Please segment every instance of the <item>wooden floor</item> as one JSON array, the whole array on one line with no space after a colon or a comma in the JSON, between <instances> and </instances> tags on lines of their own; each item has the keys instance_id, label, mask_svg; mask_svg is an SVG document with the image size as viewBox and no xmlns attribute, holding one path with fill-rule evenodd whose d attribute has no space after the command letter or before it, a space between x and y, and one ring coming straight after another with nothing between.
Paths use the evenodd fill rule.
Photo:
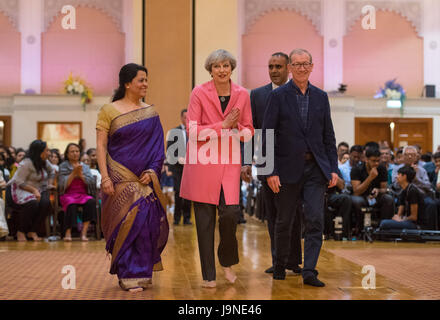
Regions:
<instances>
[{"instance_id":1,"label":"wooden floor","mask_svg":"<svg viewBox=\"0 0 440 320\"><path fill-rule=\"evenodd\" d=\"M348 242L325 241L318 264L319 278L326 283L326 288L316 288L302 285L302 278L289 273L284 281L275 280L263 271L271 264L269 239L266 225L257 220L248 217L248 223L239 225L237 234L239 242L240 263L233 267L237 274L238 279L235 284L226 283L221 268L217 265L217 288L211 289L201 288L202 281L195 226L170 226L169 240L162 257L165 270L153 274L153 287L139 293L133 293L122 291L117 284L117 277L108 273L110 262L105 252L105 241L99 241L63 243L63 241L38 243L34 242L19 243L14 241L0 242L0 299L41 299L45 300L60 299L151 299L172 300L176 299L215 300L229 299L236 300L271 300L358 299L440 299L440 278L437 271L440 264L440 243L409 243L377 242L370 244L362 241ZM366 290L362 288L362 268L365 263L376 267L376 289ZM66 264L75 267L75 289L66 290L62 288L62 282L66 274L61 271ZM410 268L416 261L413 256L417 252L417 261L431 273L420 274ZM421 273L420 266L413 266Z\"/></svg>"}]
</instances>

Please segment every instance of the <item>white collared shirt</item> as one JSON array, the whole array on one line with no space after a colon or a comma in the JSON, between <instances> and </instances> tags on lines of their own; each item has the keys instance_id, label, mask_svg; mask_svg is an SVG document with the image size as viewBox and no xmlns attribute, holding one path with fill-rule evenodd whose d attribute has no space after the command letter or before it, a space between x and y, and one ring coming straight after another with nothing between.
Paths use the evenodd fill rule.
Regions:
<instances>
[{"instance_id":1,"label":"white collared shirt","mask_svg":"<svg viewBox=\"0 0 440 320\"><path fill-rule=\"evenodd\" d=\"M272 82L272 90L274 90L279 87L279 86ZM286 82L283 84L285 84L291 79L288 78Z\"/></svg>"}]
</instances>

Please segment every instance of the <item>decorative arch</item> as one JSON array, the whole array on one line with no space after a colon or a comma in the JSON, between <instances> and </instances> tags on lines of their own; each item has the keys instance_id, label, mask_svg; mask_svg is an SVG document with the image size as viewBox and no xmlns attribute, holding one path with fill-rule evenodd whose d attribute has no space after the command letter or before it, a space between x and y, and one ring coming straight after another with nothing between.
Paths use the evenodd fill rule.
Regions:
<instances>
[{"instance_id":1,"label":"decorative arch","mask_svg":"<svg viewBox=\"0 0 440 320\"><path fill-rule=\"evenodd\" d=\"M93 8L101 11L110 17L117 26L120 32L122 32L122 19L123 9L122 0L45 0L44 5L44 31L46 31L53 22L61 13L62 7L66 5L70 5L76 8L79 7L84 7Z\"/></svg>"},{"instance_id":2,"label":"decorative arch","mask_svg":"<svg viewBox=\"0 0 440 320\"><path fill-rule=\"evenodd\" d=\"M422 8L420 2L416 1L405 1L393 2L387 1L364 0L360 1L346 1L346 29L344 35L348 34L353 27L356 23L362 16L362 8L366 5L373 5L377 11L394 12L400 15L408 21L415 29L418 35L421 36L422 16Z\"/></svg>"},{"instance_id":3,"label":"decorative arch","mask_svg":"<svg viewBox=\"0 0 440 320\"><path fill-rule=\"evenodd\" d=\"M18 13L19 11L19 7L18 0L2 0L4 1L0 1L0 13L2 13L6 16L17 31L20 29L18 29L19 21Z\"/></svg>"},{"instance_id":4,"label":"decorative arch","mask_svg":"<svg viewBox=\"0 0 440 320\"><path fill-rule=\"evenodd\" d=\"M397 82L401 84L407 93L407 97L419 97L423 89L424 82L423 75L424 66L423 40L416 31L413 25L398 13L393 11L381 11L377 12L376 22L378 28L371 30L364 30L359 19L344 38L343 45L343 81L348 85L346 94L358 96L373 97L379 88L383 86L386 81L397 78Z\"/></svg>"},{"instance_id":5,"label":"decorative arch","mask_svg":"<svg viewBox=\"0 0 440 320\"><path fill-rule=\"evenodd\" d=\"M296 12L310 20L312 24L316 29L316 31L322 35L321 26L321 1L317 0L276 0L272 1L262 0L245 0L245 34L248 33L251 28L260 18L269 13L275 11L292 11Z\"/></svg>"},{"instance_id":6,"label":"decorative arch","mask_svg":"<svg viewBox=\"0 0 440 320\"><path fill-rule=\"evenodd\" d=\"M270 57L274 52L284 52L288 54L295 48L304 48L310 51L313 57L314 68L309 80L315 85L322 88L323 86L323 62L324 58L323 45L323 38L308 18L295 11L285 10L272 11L259 18L250 28L248 32L242 36L242 57L241 61L242 81L242 85L247 88L252 89L266 84L270 82L267 64Z\"/></svg>"},{"instance_id":7,"label":"decorative arch","mask_svg":"<svg viewBox=\"0 0 440 320\"><path fill-rule=\"evenodd\" d=\"M102 11L94 8L81 6L76 9L77 28L73 30L64 30L61 25L62 15L57 16L47 30L42 35L42 45L41 83L42 93L47 94L60 93L63 87L63 83L67 78L70 72L84 79L92 88L95 95L111 95L118 82L118 73L125 60L125 36L111 18Z\"/></svg>"}]
</instances>

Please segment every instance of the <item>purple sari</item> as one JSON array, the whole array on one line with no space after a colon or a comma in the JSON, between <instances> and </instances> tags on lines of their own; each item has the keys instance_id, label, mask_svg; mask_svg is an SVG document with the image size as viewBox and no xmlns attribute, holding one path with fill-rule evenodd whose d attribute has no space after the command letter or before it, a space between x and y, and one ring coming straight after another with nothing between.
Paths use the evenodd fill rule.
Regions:
<instances>
[{"instance_id":1,"label":"purple sari","mask_svg":"<svg viewBox=\"0 0 440 320\"><path fill-rule=\"evenodd\" d=\"M111 123L108 135L108 146L107 165L109 175L114 185L115 192L113 196L103 195L102 219L102 227L106 243L106 249L112 256L110 273L118 275L120 285L124 289L140 287L145 287L145 283L151 282L152 272L162 270L161 259L160 255L167 243L169 228L166 216L166 198L162 195L159 179L165 155L164 150L163 129L158 115L152 107L145 107L140 109L118 116ZM139 179L145 171L149 174L152 182L148 185L140 184Z\"/></svg>"}]
</instances>

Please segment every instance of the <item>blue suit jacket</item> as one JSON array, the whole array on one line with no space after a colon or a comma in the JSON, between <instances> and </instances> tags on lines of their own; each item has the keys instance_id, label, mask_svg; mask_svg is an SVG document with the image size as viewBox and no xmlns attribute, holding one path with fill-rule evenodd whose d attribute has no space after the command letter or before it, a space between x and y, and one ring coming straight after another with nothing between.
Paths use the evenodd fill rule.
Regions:
<instances>
[{"instance_id":1,"label":"blue suit jacket","mask_svg":"<svg viewBox=\"0 0 440 320\"><path fill-rule=\"evenodd\" d=\"M266 85L252 90L250 94L251 104L253 123L255 129L260 129L262 128L264 116L266 109L269 96L272 91L272 82Z\"/></svg>"},{"instance_id":2,"label":"blue suit jacket","mask_svg":"<svg viewBox=\"0 0 440 320\"><path fill-rule=\"evenodd\" d=\"M275 160L273 173L267 176L278 175L281 183L297 183L303 175L304 165L305 162L304 157L306 150L310 150L313 154L318 164L326 178L330 181L332 172L336 173L338 168L336 142L331 117L329 101L326 93L322 90L310 84L309 87L309 100L307 129L305 129L301 119L297 102L296 95L292 80L275 90L270 93L268 103L263 122L263 130L274 129L275 136L274 149ZM266 135L263 133L263 150L265 149L266 139Z\"/></svg>"}]
</instances>

